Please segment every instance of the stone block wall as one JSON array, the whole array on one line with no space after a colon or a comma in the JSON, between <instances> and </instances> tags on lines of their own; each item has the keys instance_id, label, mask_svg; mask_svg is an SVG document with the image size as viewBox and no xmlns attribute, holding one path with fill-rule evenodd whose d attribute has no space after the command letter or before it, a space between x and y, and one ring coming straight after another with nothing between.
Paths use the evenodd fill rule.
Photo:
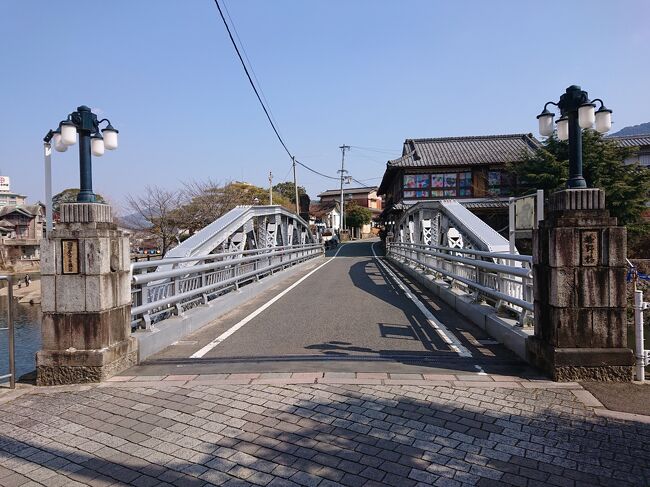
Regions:
<instances>
[{"instance_id":1,"label":"stone block wall","mask_svg":"<svg viewBox=\"0 0 650 487\"><path fill-rule=\"evenodd\" d=\"M136 342L130 337L130 253L129 240L112 222L110 206L96 203L62 204L60 222L50 236L42 242L42 350L37 353L37 382L43 385L95 381L100 380L136 362L137 358ZM76 249L75 255L63 255L63 246L65 241L73 241ZM73 262L71 268L74 273L66 273L63 265L70 265L71 258Z\"/></svg>"},{"instance_id":2,"label":"stone block wall","mask_svg":"<svg viewBox=\"0 0 650 487\"><path fill-rule=\"evenodd\" d=\"M631 380L633 357L631 350L627 349L626 304L626 228L617 226L616 218L610 217L605 207L604 193L600 189L562 190L550 197L548 215L533 235L533 259L535 322L535 337L530 340L529 353L532 361L559 380Z\"/></svg>"}]
</instances>

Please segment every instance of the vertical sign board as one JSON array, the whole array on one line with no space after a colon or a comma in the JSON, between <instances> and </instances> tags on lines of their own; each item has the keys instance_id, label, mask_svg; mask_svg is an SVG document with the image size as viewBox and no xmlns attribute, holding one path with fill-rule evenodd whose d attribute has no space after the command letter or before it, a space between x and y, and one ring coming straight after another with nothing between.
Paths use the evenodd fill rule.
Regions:
<instances>
[{"instance_id":1,"label":"vertical sign board","mask_svg":"<svg viewBox=\"0 0 650 487\"><path fill-rule=\"evenodd\" d=\"M64 239L61 241L62 249L62 274L79 274L79 241L76 239Z\"/></svg>"},{"instance_id":2,"label":"vertical sign board","mask_svg":"<svg viewBox=\"0 0 650 487\"><path fill-rule=\"evenodd\" d=\"M581 264L584 266L597 266L599 262L599 231L588 230L586 231L582 231L580 235L581 245Z\"/></svg>"},{"instance_id":3,"label":"vertical sign board","mask_svg":"<svg viewBox=\"0 0 650 487\"><path fill-rule=\"evenodd\" d=\"M536 195L515 199L515 230L532 230L537 227L536 214Z\"/></svg>"},{"instance_id":4,"label":"vertical sign board","mask_svg":"<svg viewBox=\"0 0 650 487\"><path fill-rule=\"evenodd\" d=\"M535 194L515 198L511 197L508 204L509 208L509 240L511 253L515 253L515 240L517 237L522 238L532 238L532 231L539 228L539 223L544 217L544 203L543 190L537 190Z\"/></svg>"}]
</instances>

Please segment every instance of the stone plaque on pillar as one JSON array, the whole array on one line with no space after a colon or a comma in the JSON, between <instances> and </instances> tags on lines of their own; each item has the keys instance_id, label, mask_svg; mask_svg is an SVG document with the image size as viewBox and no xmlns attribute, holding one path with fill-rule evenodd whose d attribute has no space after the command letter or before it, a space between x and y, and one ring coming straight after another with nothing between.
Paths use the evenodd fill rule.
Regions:
<instances>
[{"instance_id":1,"label":"stone plaque on pillar","mask_svg":"<svg viewBox=\"0 0 650 487\"><path fill-rule=\"evenodd\" d=\"M567 189L551 195L545 219L533 233L533 252L535 335L527 340L527 351L530 361L550 374L554 380L565 381L632 381L634 357L631 349L627 348L626 293L626 228L620 226L605 208L605 195L601 189Z\"/></svg>"},{"instance_id":2,"label":"stone plaque on pillar","mask_svg":"<svg viewBox=\"0 0 650 487\"><path fill-rule=\"evenodd\" d=\"M56 228L41 244L42 302L42 349L36 354L37 385L47 385L98 382L137 363L137 343L130 335L130 312L131 302L129 272L130 266L129 238L113 224L110 206L96 203L61 204L61 219Z\"/></svg>"}]
</instances>

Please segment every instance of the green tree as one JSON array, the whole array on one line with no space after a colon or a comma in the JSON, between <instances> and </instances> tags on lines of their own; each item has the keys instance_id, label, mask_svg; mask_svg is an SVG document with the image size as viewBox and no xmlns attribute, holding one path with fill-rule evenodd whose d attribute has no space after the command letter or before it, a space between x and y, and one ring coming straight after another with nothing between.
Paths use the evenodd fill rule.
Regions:
<instances>
[{"instance_id":1,"label":"green tree","mask_svg":"<svg viewBox=\"0 0 650 487\"><path fill-rule=\"evenodd\" d=\"M370 209L359 205L355 203L351 202L345 204L345 223L348 228L359 228L365 225L370 223L372 219L372 213Z\"/></svg>"},{"instance_id":2,"label":"green tree","mask_svg":"<svg viewBox=\"0 0 650 487\"><path fill-rule=\"evenodd\" d=\"M269 205L269 190L243 182L231 182L222 184L211 181L199 182L186 183L183 191L185 203L171 212L171 218L176 222L176 226L192 235L223 215L238 205L252 205L257 197L260 205ZM274 204L283 206L292 211L295 207L287 198L278 193L274 192L273 199Z\"/></svg>"},{"instance_id":3,"label":"green tree","mask_svg":"<svg viewBox=\"0 0 650 487\"><path fill-rule=\"evenodd\" d=\"M68 188L58 193L52 197L52 206L53 212L56 216L60 211L60 205L63 203L76 203L78 194L80 190L77 188ZM96 202L99 203L107 203L103 196L99 194L95 194Z\"/></svg>"},{"instance_id":4,"label":"green tree","mask_svg":"<svg viewBox=\"0 0 650 487\"><path fill-rule=\"evenodd\" d=\"M287 198L290 202L295 204L295 187L293 182L287 181L285 182L279 183L273 186L273 192L281 195L285 198ZM307 194L305 188L302 186L298 186L298 190L299 196Z\"/></svg>"},{"instance_id":5,"label":"green tree","mask_svg":"<svg viewBox=\"0 0 650 487\"><path fill-rule=\"evenodd\" d=\"M609 140L593 130L586 130L583 134L583 174L589 187L598 187L606 192L606 203L611 215L617 217L621 225L632 225L640 223L642 214L650 197L650 170L635 164L625 164L625 159L633 155L636 149L619 146L615 141ZM568 177L568 144L559 140L553 135L544 144L534 155L527 155L522 163L512 164L508 168L517 175L520 191L525 192L531 189L544 189L547 194L564 188Z\"/></svg>"}]
</instances>

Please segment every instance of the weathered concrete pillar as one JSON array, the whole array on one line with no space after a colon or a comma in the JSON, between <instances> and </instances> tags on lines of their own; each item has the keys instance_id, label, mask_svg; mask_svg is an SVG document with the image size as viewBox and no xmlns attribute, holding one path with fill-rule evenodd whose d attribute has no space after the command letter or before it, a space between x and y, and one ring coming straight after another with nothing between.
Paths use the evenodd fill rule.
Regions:
<instances>
[{"instance_id":1,"label":"weathered concrete pillar","mask_svg":"<svg viewBox=\"0 0 650 487\"><path fill-rule=\"evenodd\" d=\"M535 336L528 339L528 354L531 361L559 381L632 381L634 358L632 350L627 347L626 302L626 228L620 226L605 208L605 193L599 189L567 189L551 195L545 219L533 235L533 255L535 322Z\"/></svg>"},{"instance_id":2,"label":"weathered concrete pillar","mask_svg":"<svg viewBox=\"0 0 650 487\"><path fill-rule=\"evenodd\" d=\"M137 343L130 335L130 310L131 300L129 276L130 258L129 240L112 221L110 205L91 203L61 204L61 221L53 232L41 243L42 303L42 348L36 355L37 385L51 385L101 381L137 362Z\"/></svg>"}]
</instances>

